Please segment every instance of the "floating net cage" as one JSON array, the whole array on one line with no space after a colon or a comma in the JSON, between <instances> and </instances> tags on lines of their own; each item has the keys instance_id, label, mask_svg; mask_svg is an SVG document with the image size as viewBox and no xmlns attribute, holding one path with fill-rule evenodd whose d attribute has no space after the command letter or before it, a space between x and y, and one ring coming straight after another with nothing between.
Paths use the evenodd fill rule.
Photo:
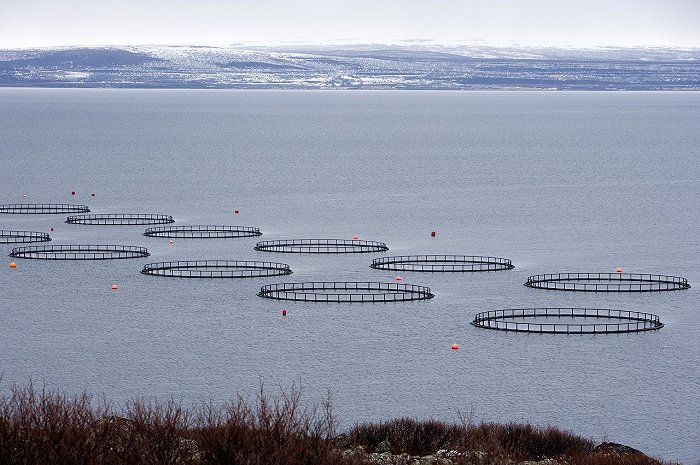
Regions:
<instances>
[{"instance_id":1,"label":"floating net cage","mask_svg":"<svg viewBox=\"0 0 700 465\"><path fill-rule=\"evenodd\" d=\"M299 283L286 283L272 284L263 286L257 295L262 297L281 300L305 301L310 302L350 302L354 303L371 302L389 302L423 300L433 298L430 288L423 286L404 284L373 282L301 282Z\"/></svg>"},{"instance_id":2,"label":"floating net cage","mask_svg":"<svg viewBox=\"0 0 700 465\"><path fill-rule=\"evenodd\" d=\"M293 240L275 240L258 242L255 247L255 250L267 252L296 253L319 254L339 254L383 252L389 250L385 243L376 241L329 239L295 239Z\"/></svg>"},{"instance_id":3,"label":"floating net cage","mask_svg":"<svg viewBox=\"0 0 700 465\"><path fill-rule=\"evenodd\" d=\"M150 255L145 247L113 245L53 245L51 246L35 246L19 247L13 248L10 256L17 258L51 260L105 260L139 258L146 257Z\"/></svg>"},{"instance_id":4,"label":"floating net cage","mask_svg":"<svg viewBox=\"0 0 700 465\"><path fill-rule=\"evenodd\" d=\"M604 292L646 292L683 290L691 288L686 278L662 275L621 273L559 273L530 276L523 285L533 288L569 291Z\"/></svg>"},{"instance_id":5,"label":"floating net cage","mask_svg":"<svg viewBox=\"0 0 700 465\"><path fill-rule=\"evenodd\" d=\"M206 260L202 261L186 261L164 262L146 264L141 271L142 274L157 276L189 278L248 278L287 275L293 273L289 265L281 263L254 261Z\"/></svg>"},{"instance_id":6,"label":"floating net cage","mask_svg":"<svg viewBox=\"0 0 700 465\"><path fill-rule=\"evenodd\" d=\"M476 314L471 324L481 328L509 331L536 333L575 334L626 333L658 330L664 326L657 315L647 313L618 310L591 308L525 308L521 309L509 309L489 311ZM603 320L598 322L579 324L558 322L554 323L544 321L551 318L584 319Z\"/></svg>"},{"instance_id":7,"label":"floating net cage","mask_svg":"<svg viewBox=\"0 0 700 465\"><path fill-rule=\"evenodd\" d=\"M80 213L90 212L90 209L84 205L62 204L4 204L0 206L0 213L11 214L57 214Z\"/></svg>"},{"instance_id":8,"label":"floating net cage","mask_svg":"<svg viewBox=\"0 0 700 465\"><path fill-rule=\"evenodd\" d=\"M374 259L370 267L377 269L397 271L442 272L471 272L508 270L514 267L509 259L495 257L477 256L451 255L413 255L411 256L403 256L385 257Z\"/></svg>"},{"instance_id":9,"label":"floating net cage","mask_svg":"<svg viewBox=\"0 0 700 465\"><path fill-rule=\"evenodd\" d=\"M234 238L251 237L261 236L262 234L258 228L242 226L226 226L204 225L193 225L191 226L175 226L147 228L143 235L150 237L181 238L192 239Z\"/></svg>"},{"instance_id":10,"label":"floating net cage","mask_svg":"<svg viewBox=\"0 0 700 465\"><path fill-rule=\"evenodd\" d=\"M52 240L51 239L48 233L29 231L0 230L0 244L17 243L47 242Z\"/></svg>"},{"instance_id":11,"label":"floating net cage","mask_svg":"<svg viewBox=\"0 0 700 465\"><path fill-rule=\"evenodd\" d=\"M150 214L93 214L91 215L77 215L68 217L66 223L74 224L93 225L135 225L164 224L172 223L175 221L172 216L168 215Z\"/></svg>"}]
</instances>

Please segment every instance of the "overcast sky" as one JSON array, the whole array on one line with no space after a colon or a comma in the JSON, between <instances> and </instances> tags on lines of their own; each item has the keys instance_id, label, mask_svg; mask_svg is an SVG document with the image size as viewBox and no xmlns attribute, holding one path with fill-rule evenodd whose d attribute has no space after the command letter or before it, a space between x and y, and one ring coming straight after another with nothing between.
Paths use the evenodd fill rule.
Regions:
<instances>
[{"instance_id":1,"label":"overcast sky","mask_svg":"<svg viewBox=\"0 0 700 465\"><path fill-rule=\"evenodd\" d=\"M329 0L297 0L291 1L255 0L240 1L234 0L0 0L0 48L73 45L124 45L157 44L226 45L244 42L272 43L291 42L314 43L332 41L370 42L423 39L446 43L476 40L497 44L548 45L648 45L700 47L700 0L513 0L463 1L359 0L340 2Z\"/></svg>"}]
</instances>

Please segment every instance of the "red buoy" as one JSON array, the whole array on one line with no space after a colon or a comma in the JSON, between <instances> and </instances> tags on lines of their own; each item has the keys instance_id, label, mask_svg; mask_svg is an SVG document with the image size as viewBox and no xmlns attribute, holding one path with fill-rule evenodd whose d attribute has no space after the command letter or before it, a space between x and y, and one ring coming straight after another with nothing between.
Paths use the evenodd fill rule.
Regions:
<instances>
[{"instance_id":1,"label":"red buoy","mask_svg":"<svg viewBox=\"0 0 700 465\"><path fill-rule=\"evenodd\" d=\"M117 290L118 288L117 284L112 284L111 289L113 290Z\"/></svg>"},{"instance_id":2,"label":"red buoy","mask_svg":"<svg viewBox=\"0 0 700 465\"><path fill-rule=\"evenodd\" d=\"M621 273L622 272L622 268L621 267L617 267L616 271L617 273Z\"/></svg>"},{"instance_id":3,"label":"red buoy","mask_svg":"<svg viewBox=\"0 0 700 465\"><path fill-rule=\"evenodd\" d=\"M234 210L235 215L236 214L239 214L241 212L238 210Z\"/></svg>"},{"instance_id":4,"label":"red buoy","mask_svg":"<svg viewBox=\"0 0 700 465\"><path fill-rule=\"evenodd\" d=\"M93 192L92 194L91 192L91 196L94 197L97 195Z\"/></svg>"},{"instance_id":5,"label":"red buoy","mask_svg":"<svg viewBox=\"0 0 700 465\"><path fill-rule=\"evenodd\" d=\"M358 235L356 234L353 235L353 240L358 240Z\"/></svg>"},{"instance_id":6,"label":"red buoy","mask_svg":"<svg viewBox=\"0 0 700 465\"><path fill-rule=\"evenodd\" d=\"M436 237L436 231L432 231L431 233L431 237Z\"/></svg>"},{"instance_id":7,"label":"red buoy","mask_svg":"<svg viewBox=\"0 0 700 465\"><path fill-rule=\"evenodd\" d=\"M75 196L77 194L75 193L77 192L73 191L72 190L71 195Z\"/></svg>"},{"instance_id":8,"label":"red buoy","mask_svg":"<svg viewBox=\"0 0 700 465\"><path fill-rule=\"evenodd\" d=\"M451 347L453 351L457 351L459 349L459 345L457 343L453 343Z\"/></svg>"},{"instance_id":9,"label":"red buoy","mask_svg":"<svg viewBox=\"0 0 700 465\"><path fill-rule=\"evenodd\" d=\"M54 229L52 226L50 229L50 232L53 232L54 230Z\"/></svg>"},{"instance_id":10,"label":"red buoy","mask_svg":"<svg viewBox=\"0 0 700 465\"><path fill-rule=\"evenodd\" d=\"M401 276L397 276L396 275L395 280L400 281L402 280L402 277Z\"/></svg>"},{"instance_id":11,"label":"red buoy","mask_svg":"<svg viewBox=\"0 0 700 465\"><path fill-rule=\"evenodd\" d=\"M288 310L284 309L282 311L282 316L286 316L287 315L287 311Z\"/></svg>"}]
</instances>

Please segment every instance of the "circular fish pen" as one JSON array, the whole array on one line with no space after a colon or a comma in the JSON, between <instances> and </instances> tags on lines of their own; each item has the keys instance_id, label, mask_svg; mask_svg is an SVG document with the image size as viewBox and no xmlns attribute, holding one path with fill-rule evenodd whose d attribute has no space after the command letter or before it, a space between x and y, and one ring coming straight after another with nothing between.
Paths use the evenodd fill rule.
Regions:
<instances>
[{"instance_id":1,"label":"circular fish pen","mask_svg":"<svg viewBox=\"0 0 700 465\"><path fill-rule=\"evenodd\" d=\"M293 273L288 264L271 262L249 261L205 260L203 261L185 261L150 263L145 265L141 272L143 274L157 276L187 278L248 278L287 275Z\"/></svg>"},{"instance_id":2,"label":"circular fish pen","mask_svg":"<svg viewBox=\"0 0 700 465\"><path fill-rule=\"evenodd\" d=\"M93 214L91 215L81 215L69 216L65 222L71 224L94 225L136 225L165 224L172 223L175 221L172 216L168 215L150 214Z\"/></svg>"},{"instance_id":3,"label":"circular fish pen","mask_svg":"<svg viewBox=\"0 0 700 465\"><path fill-rule=\"evenodd\" d=\"M37 246L17 247L12 249L10 257L29 259L54 260L108 260L119 259L142 258L150 255L145 247L113 245L53 245L51 246Z\"/></svg>"},{"instance_id":4,"label":"circular fish pen","mask_svg":"<svg viewBox=\"0 0 700 465\"><path fill-rule=\"evenodd\" d=\"M347 302L352 303L375 302L390 302L424 300L433 298L430 288L423 286L404 284L373 282L301 282L299 283L284 283L265 285L261 289L257 296L273 299L312 302Z\"/></svg>"},{"instance_id":5,"label":"circular fish pen","mask_svg":"<svg viewBox=\"0 0 700 465\"><path fill-rule=\"evenodd\" d=\"M409 256L382 257L373 260L370 267L377 269L397 271L438 272L471 272L508 270L514 268L510 259L482 256L446 255L414 255Z\"/></svg>"},{"instance_id":6,"label":"circular fish pen","mask_svg":"<svg viewBox=\"0 0 700 465\"><path fill-rule=\"evenodd\" d=\"M0 230L0 244L19 243L45 242L52 241L48 233L29 231Z\"/></svg>"},{"instance_id":7,"label":"circular fish pen","mask_svg":"<svg viewBox=\"0 0 700 465\"><path fill-rule=\"evenodd\" d=\"M329 239L295 239L293 240L275 240L258 242L255 247L255 250L266 252L294 253L317 254L339 254L383 252L389 250L385 243L376 241Z\"/></svg>"},{"instance_id":8,"label":"circular fish pen","mask_svg":"<svg viewBox=\"0 0 700 465\"><path fill-rule=\"evenodd\" d=\"M226 226L204 225L194 225L190 226L176 226L147 228L143 234L144 236L153 237L199 239L232 238L254 237L263 235L258 228L242 226Z\"/></svg>"},{"instance_id":9,"label":"circular fish pen","mask_svg":"<svg viewBox=\"0 0 700 465\"><path fill-rule=\"evenodd\" d=\"M476 327L488 329L533 333L572 334L596 334L627 333L658 330L664 326L656 314L618 310L591 308L524 308L522 309L507 309L483 312L476 314L471 324ZM545 322L550 318L563 319L594 319L592 323L575 323Z\"/></svg>"},{"instance_id":10,"label":"circular fish pen","mask_svg":"<svg viewBox=\"0 0 700 465\"><path fill-rule=\"evenodd\" d=\"M691 288L686 278L662 275L621 273L559 273L530 276L524 284L528 287L542 289L569 291L598 292L650 292L683 290Z\"/></svg>"},{"instance_id":11,"label":"circular fish pen","mask_svg":"<svg viewBox=\"0 0 700 465\"><path fill-rule=\"evenodd\" d=\"M86 213L91 211L86 205L61 204L4 204L0 206L0 213L11 214L34 214L38 215L43 214L58 214L81 213Z\"/></svg>"}]
</instances>

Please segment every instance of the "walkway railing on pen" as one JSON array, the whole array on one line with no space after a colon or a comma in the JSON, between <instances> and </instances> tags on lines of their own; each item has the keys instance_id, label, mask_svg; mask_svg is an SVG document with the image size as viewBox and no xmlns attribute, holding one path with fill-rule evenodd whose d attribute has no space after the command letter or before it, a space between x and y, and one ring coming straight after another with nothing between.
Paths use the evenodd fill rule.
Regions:
<instances>
[{"instance_id":1,"label":"walkway railing on pen","mask_svg":"<svg viewBox=\"0 0 700 465\"><path fill-rule=\"evenodd\" d=\"M372 261L371 268L387 270L400 271L441 272L461 272L494 271L506 270L514 268L510 259L485 256L443 255L411 255L409 256L397 256L376 258Z\"/></svg>"},{"instance_id":2,"label":"walkway railing on pen","mask_svg":"<svg viewBox=\"0 0 700 465\"><path fill-rule=\"evenodd\" d=\"M429 287L406 284L371 282L302 282L300 283L282 283L263 286L258 294L259 296L273 299L316 302L350 302L354 303L371 302L389 302L422 300L434 297Z\"/></svg>"},{"instance_id":3,"label":"walkway railing on pen","mask_svg":"<svg viewBox=\"0 0 700 465\"><path fill-rule=\"evenodd\" d=\"M582 334L615 333L625 333L658 330L664 326L657 315L641 312L592 308L523 308L521 309L508 309L483 312L476 314L471 324L479 328L535 333ZM625 320L620 322L568 323L560 323L528 321L511 321L515 319L525 319L552 318L550 317L567 318L571 319L578 318L606 319Z\"/></svg>"},{"instance_id":4,"label":"walkway railing on pen","mask_svg":"<svg viewBox=\"0 0 700 465\"><path fill-rule=\"evenodd\" d=\"M142 274L157 276L188 278L243 278L277 276L292 274L289 264L272 262L252 261L206 260L197 261L183 261L163 262L146 264L141 271Z\"/></svg>"},{"instance_id":5,"label":"walkway railing on pen","mask_svg":"<svg viewBox=\"0 0 700 465\"><path fill-rule=\"evenodd\" d=\"M524 284L528 287L553 290L598 292L640 292L681 290L690 288L686 278L673 276L649 274L615 273L559 273L529 276Z\"/></svg>"},{"instance_id":6,"label":"walkway railing on pen","mask_svg":"<svg viewBox=\"0 0 700 465\"><path fill-rule=\"evenodd\" d=\"M72 224L95 225L136 225L159 224L166 224L175 222L172 216L168 215L150 214L93 214L91 215L77 215L68 217L66 223Z\"/></svg>"},{"instance_id":7,"label":"walkway railing on pen","mask_svg":"<svg viewBox=\"0 0 700 465\"><path fill-rule=\"evenodd\" d=\"M19 243L45 242L52 241L48 233L29 231L0 230L0 244Z\"/></svg>"},{"instance_id":8,"label":"walkway railing on pen","mask_svg":"<svg viewBox=\"0 0 700 465\"><path fill-rule=\"evenodd\" d=\"M186 226L171 226L147 228L143 234L144 236L153 237L196 239L223 238L253 237L262 235L259 229L254 227L238 226L198 225L190 225Z\"/></svg>"},{"instance_id":9,"label":"walkway railing on pen","mask_svg":"<svg viewBox=\"0 0 700 465\"><path fill-rule=\"evenodd\" d=\"M294 239L292 240L275 240L258 242L255 247L255 250L269 252L296 253L319 254L332 254L365 253L388 251L386 243L375 241L331 239Z\"/></svg>"},{"instance_id":10,"label":"walkway railing on pen","mask_svg":"<svg viewBox=\"0 0 700 465\"><path fill-rule=\"evenodd\" d=\"M48 246L30 246L13 248L10 256L17 258L52 260L105 260L116 259L139 258L150 256L146 247L113 245L50 245Z\"/></svg>"},{"instance_id":11,"label":"walkway railing on pen","mask_svg":"<svg viewBox=\"0 0 700 465\"><path fill-rule=\"evenodd\" d=\"M83 213L90 212L90 209L84 205L62 204L4 204L0 206L0 213L11 214L55 214L78 213Z\"/></svg>"}]
</instances>

